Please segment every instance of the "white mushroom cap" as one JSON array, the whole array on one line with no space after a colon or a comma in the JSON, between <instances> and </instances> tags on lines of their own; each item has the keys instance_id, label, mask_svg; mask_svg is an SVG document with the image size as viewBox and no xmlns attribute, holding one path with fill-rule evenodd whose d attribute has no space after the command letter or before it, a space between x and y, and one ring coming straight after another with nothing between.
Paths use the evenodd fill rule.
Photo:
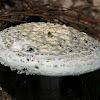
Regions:
<instances>
[{"instance_id":1,"label":"white mushroom cap","mask_svg":"<svg viewBox=\"0 0 100 100\"><path fill-rule=\"evenodd\" d=\"M80 32L77 30L71 27L67 27L66 25L62 25L58 24L41 22L33 22L31 23L27 23L23 24L13 27L8 28L0 32L0 62L6 66L8 66L13 70L18 70L19 73L34 74L43 75L56 76L73 75L77 75L89 72L100 68L100 42L89 36L85 33L84 32Z\"/></svg>"}]
</instances>

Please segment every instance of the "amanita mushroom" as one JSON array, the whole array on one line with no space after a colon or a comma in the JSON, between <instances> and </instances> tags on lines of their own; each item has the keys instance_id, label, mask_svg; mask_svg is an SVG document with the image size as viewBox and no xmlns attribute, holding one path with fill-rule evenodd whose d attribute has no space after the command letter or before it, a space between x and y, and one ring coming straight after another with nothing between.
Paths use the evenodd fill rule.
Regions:
<instances>
[{"instance_id":1,"label":"amanita mushroom","mask_svg":"<svg viewBox=\"0 0 100 100\"><path fill-rule=\"evenodd\" d=\"M89 36L85 33L84 32L80 32L77 30L71 27L67 27L66 25L62 25L58 24L41 22L33 22L31 23L27 23L8 28L0 32L0 61L2 65L8 66L13 70L18 70L18 73L35 74L39 75L56 76L78 75L81 74L93 71L100 68L100 42Z\"/></svg>"}]
</instances>

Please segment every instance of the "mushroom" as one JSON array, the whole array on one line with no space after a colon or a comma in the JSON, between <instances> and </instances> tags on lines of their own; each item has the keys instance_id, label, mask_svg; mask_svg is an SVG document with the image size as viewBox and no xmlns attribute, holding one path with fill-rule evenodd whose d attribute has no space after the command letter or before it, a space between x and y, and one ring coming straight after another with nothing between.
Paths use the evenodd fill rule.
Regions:
<instances>
[{"instance_id":1,"label":"mushroom","mask_svg":"<svg viewBox=\"0 0 100 100\"><path fill-rule=\"evenodd\" d=\"M0 32L0 61L2 65L8 66L13 70L18 70L18 73L35 74L39 75L56 76L57 76L78 75L93 71L100 68L100 42L89 36L87 34L83 32L79 32L79 31L71 27L67 27L66 25L62 25L53 23L46 22L48 23L42 22L30 22L32 23L27 23L8 28Z\"/></svg>"}]
</instances>

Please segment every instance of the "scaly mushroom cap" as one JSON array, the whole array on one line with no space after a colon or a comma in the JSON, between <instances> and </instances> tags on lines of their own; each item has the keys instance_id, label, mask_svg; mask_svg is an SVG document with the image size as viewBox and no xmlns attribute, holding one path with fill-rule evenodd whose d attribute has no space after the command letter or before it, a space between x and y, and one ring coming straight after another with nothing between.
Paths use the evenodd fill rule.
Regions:
<instances>
[{"instance_id":1,"label":"scaly mushroom cap","mask_svg":"<svg viewBox=\"0 0 100 100\"><path fill-rule=\"evenodd\" d=\"M84 32L80 32L77 30L71 27L67 27L66 25L62 25L58 24L41 22L33 22L31 23L27 23L8 28L0 32L0 62L6 66L11 66L9 67L13 70L17 69L19 73L34 74L43 75L56 76L73 75L77 75L92 71L97 69L100 68L100 43L96 40L89 36L85 33Z\"/></svg>"}]
</instances>

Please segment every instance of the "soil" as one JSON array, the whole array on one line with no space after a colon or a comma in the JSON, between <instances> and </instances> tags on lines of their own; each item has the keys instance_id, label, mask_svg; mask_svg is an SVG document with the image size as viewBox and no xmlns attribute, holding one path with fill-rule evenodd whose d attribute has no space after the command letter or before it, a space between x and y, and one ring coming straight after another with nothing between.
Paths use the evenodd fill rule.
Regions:
<instances>
[{"instance_id":1,"label":"soil","mask_svg":"<svg viewBox=\"0 0 100 100\"><path fill-rule=\"evenodd\" d=\"M12 98L6 91L2 90L0 90L0 100L15 100L13 99Z\"/></svg>"}]
</instances>

